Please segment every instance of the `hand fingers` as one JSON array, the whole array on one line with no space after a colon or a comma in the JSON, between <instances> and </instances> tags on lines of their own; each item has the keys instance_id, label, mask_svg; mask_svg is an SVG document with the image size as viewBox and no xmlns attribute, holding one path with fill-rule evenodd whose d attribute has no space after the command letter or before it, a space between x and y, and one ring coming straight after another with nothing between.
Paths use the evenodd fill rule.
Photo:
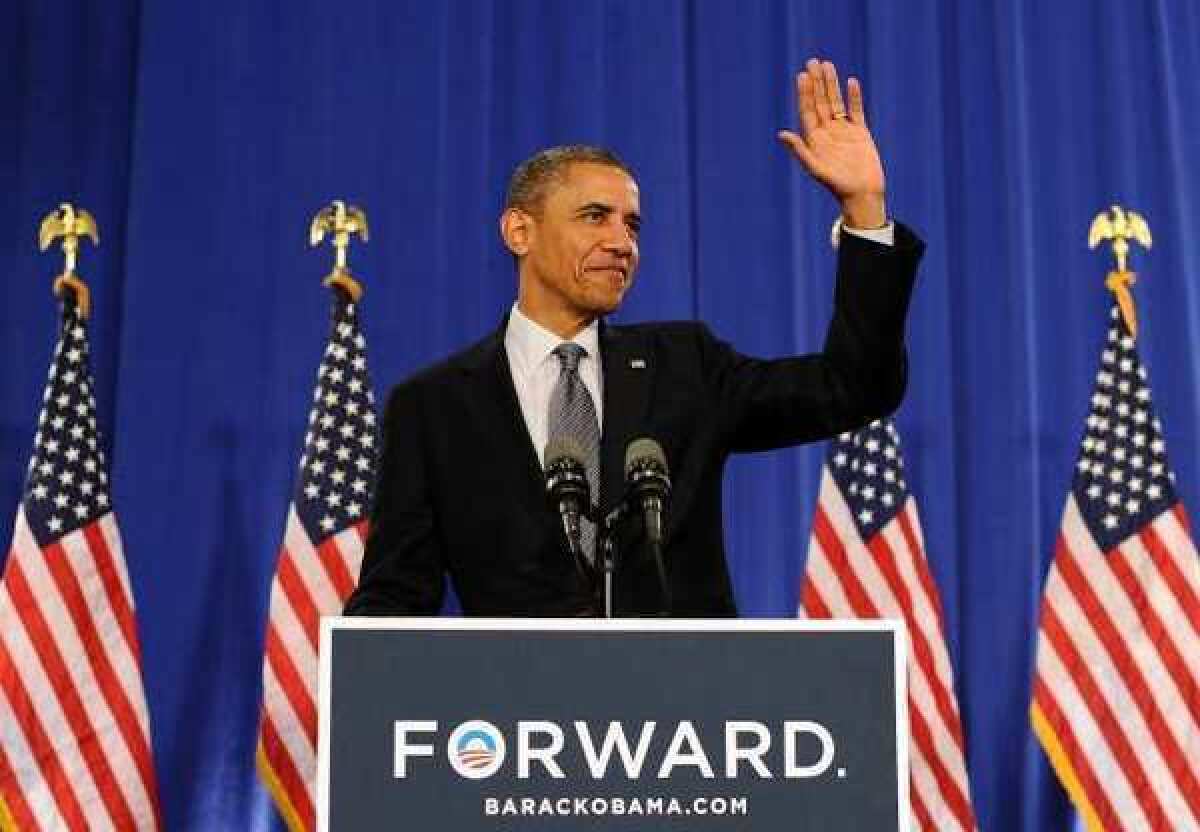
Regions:
<instances>
[{"instance_id":1,"label":"hand fingers","mask_svg":"<svg viewBox=\"0 0 1200 832\"><path fill-rule=\"evenodd\" d=\"M787 146L809 172L814 174L818 161L801 136L791 131L778 131L777 135L782 144Z\"/></svg>"},{"instance_id":2,"label":"hand fingers","mask_svg":"<svg viewBox=\"0 0 1200 832\"><path fill-rule=\"evenodd\" d=\"M802 70L796 77L797 102L802 129L805 135L809 134L818 125L818 120L815 105L814 83L810 75Z\"/></svg>"},{"instance_id":3,"label":"hand fingers","mask_svg":"<svg viewBox=\"0 0 1200 832\"><path fill-rule=\"evenodd\" d=\"M849 77L847 84L847 91L849 99L849 117L852 122L861 126L866 127L866 121L864 101L861 85L856 77Z\"/></svg>"},{"instance_id":4,"label":"hand fingers","mask_svg":"<svg viewBox=\"0 0 1200 832\"><path fill-rule=\"evenodd\" d=\"M806 72L813 81L814 88L815 108L818 119L818 124L822 125L831 120L832 114L829 97L826 87L825 79L820 61L811 58L806 64Z\"/></svg>"},{"instance_id":5,"label":"hand fingers","mask_svg":"<svg viewBox=\"0 0 1200 832\"><path fill-rule=\"evenodd\" d=\"M826 93L832 115L845 114L846 110L843 100L836 68L832 62L825 61L820 65Z\"/></svg>"}]
</instances>

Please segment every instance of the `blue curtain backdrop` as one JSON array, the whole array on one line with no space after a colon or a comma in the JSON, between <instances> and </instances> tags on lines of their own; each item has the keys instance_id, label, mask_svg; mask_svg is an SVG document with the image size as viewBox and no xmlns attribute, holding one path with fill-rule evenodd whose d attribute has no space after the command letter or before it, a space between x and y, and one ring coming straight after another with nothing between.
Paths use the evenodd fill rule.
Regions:
<instances>
[{"instance_id":1,"label":"blue curtain backdrop","mask_svg":"<svg viewBox=\"0 0 1200 832\"><path fill-rule=\"evenodd\" d=\"M363 308L373 373L381 389L495 326L514 295L514 275L495 228L502 188L512 165L542 145L580 141L612 145L639 171L645 218L643 270L620 319L701 318L744 351L772 357L818 347L830 305L832 202L776 144L775 131L794 122L791 74L808 55L826 56L863 78L871 124L887 163L889 208L929 241L910 322L911 386L898 416L956 662L975 804L984 830L1068 830L1072 816L1031 735L1026 715L1038 604L1103 337L1107 257L1085 249L1091 216L1115 200L1143 212L1157 236L1152 253L1136 257L1142 345L1184 501L1200 511L1198 296L1200 13L1195 2L1100 0L1040 2L465 2L84 2L7 0L0 36L0 538L7 543L32 438L57 315L48 287L60 259L35 253L37 221L65 197L93 210L104 242L81 261L96 296L93 341L101 411L115 469L115 499L138 605L155 750L169 829L270 829L276 822L252 769L267 595L328 313L327 253L306 250L306 225L317 207L342 196L368 208L374 237L352 257L368 288ZM793 615L823 448L815 447L738 458L727 474L727 540L738 599L746 616Z\"/></svg>"}]
</instances>

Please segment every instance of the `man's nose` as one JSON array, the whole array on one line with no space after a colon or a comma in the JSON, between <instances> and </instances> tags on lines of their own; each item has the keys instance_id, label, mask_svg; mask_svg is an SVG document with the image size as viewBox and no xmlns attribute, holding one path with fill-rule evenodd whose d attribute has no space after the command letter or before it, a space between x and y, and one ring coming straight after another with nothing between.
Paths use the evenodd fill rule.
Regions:
<instances>
[{"instance_id":1,"label":"man's nose","mask_svg":"<svg viewBox=\"0 0 1200 832\"><path fill-rule=\"evenodd\" d=\"M612 254L624 257L631 257L635 249L636 243L630 231L626 228L622 227L613 231L604 244L605 250Z\"/></svg>"}]
</instances>

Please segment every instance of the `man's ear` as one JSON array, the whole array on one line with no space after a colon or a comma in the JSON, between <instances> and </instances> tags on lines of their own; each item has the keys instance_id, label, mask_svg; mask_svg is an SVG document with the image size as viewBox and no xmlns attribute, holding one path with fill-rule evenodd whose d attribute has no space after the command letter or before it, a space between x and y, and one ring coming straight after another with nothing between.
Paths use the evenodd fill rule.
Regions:
<instances>
[{"instance_id":1,"label":"man's ear","mask_svg":"<svg viewBox=\"0 0 1200 832\"><path fill-rule=\"evenodd\" d=\"M534 234L533 223L533 217L519 208L507 208L500 217L500 231L505 244L515 257L521 257L527 254Z\"/></svg>"}]
</instances>

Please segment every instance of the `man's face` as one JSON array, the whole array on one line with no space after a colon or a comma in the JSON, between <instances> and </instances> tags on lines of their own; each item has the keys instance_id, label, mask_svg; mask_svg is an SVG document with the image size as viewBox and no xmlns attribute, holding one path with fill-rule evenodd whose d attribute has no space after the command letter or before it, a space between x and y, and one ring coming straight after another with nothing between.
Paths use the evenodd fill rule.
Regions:
<instances>
[{"instance_id":1,"label":"man's face","mask_svg":"<svg viewBox=\"0 0 1200 832\"><path fill-rule=\"evenodd\" d=\"M520 266L523 290L534 294L539 305L561 315L589 320L616 310L633 279L639 258L638 239L641 219L637 183L621 169L603 164L573 163L562 181L551 183L543 199L540 212L531 219L527 250Z\"/></svg>"}]
</instances>

